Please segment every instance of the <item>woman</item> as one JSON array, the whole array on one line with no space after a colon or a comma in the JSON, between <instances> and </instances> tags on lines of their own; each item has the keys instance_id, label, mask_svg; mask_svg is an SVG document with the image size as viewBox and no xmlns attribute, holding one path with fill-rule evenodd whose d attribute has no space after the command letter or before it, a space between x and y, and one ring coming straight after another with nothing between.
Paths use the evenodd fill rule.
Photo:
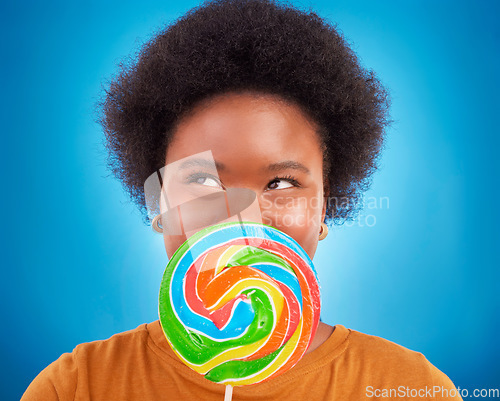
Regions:
<instances>
[{"instance_id":1,"label":"woman","mask_svg":"<svg viewBox=\"0 0 500 401\"><path fill-rule=\"evenodd\" d=\"M192 11L158 34L143 47L137 59L125 65L109 86L102 106L102 122L110 155L110 166L149 220L153 217L144 184L157 171L185 160L190 160L186 168L176 171L172 186L165 189L168 206L183 204L204 194L238 188L252 191L258 201L258 213L244 217L274 226L294 238L312 259L320 239L328 233L326 222L337 223L354 216L360 195L367 188L383 143L388 107L386 92L373 73L361 68L356 57L336 30L316 15L266 0L212 1ZM312 343L303 359L291 370L265 383L235 389L234 399L313 400L358 400L377 397L407 398L458 399L452 382L421 355L383 339L321 322ZM223 399L224 386L208 381L182 364L168 345L159 323L155 322L101 341L78 345L72 353L63 355L40 374L26 391L23 400L94 400ZM190 233L168 231L171 225L155 217L154 222L164 229L165 247L169 259Z\"/></svg>"}]
</instances>

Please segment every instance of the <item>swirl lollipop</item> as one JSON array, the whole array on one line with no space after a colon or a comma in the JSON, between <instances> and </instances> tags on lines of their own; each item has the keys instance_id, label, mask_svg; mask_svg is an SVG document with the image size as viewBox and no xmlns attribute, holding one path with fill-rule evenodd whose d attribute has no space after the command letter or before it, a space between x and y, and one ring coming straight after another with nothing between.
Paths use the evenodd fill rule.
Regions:
<instances>
[{"instance_id":1,"label":"swirl lollipop","mask_svg":"<svg viewBox=\"0 0 500 401\"><path fill-rule=\"evenodd\" d=\"M179 247L167 265L161 284L159 299L159 312L162 329L173 350L185 364L211 381L233 386L251 385L271 379L293 367L304 354L312 340L319 321L320 307L320 292L312 262L306 253L291 237L272 227L256 223L222 223L203 229L191 237Z\"/></svg>"}]
</instances>

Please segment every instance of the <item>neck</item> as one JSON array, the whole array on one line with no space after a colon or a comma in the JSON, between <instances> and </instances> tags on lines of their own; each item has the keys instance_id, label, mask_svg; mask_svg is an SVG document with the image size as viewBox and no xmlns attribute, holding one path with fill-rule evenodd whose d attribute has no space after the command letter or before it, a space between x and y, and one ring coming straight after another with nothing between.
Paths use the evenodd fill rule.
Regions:
<instances>
[{"instance_id":1,"label":"neck","mask_svg":"<svg viewBox=\"0 0 500 401\"><path fill-rule=\"evenodd\" d=\"M324 323L320 322L319 323L319 324L312 342L306 353L307 354L313 351L320 346L330 337L333 332L335 328Z\"/></svg>"}]
</instances>

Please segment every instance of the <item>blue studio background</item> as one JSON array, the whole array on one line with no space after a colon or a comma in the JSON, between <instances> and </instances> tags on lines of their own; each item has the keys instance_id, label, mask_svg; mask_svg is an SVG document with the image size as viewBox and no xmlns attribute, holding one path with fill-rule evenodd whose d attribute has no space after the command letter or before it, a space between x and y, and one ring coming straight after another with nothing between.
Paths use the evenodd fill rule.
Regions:
<instances>
[{"instance_id":1,"label":"blue studio background","mask_svg":"<svg viewBox=\"0 0 500 401\"><path fill-rule=\"evenodd\" d=\"M500 388L499 226L499 131L497 126L499 79L499 3L495 1L388 1L312 0L293 3L314 10L339 26L367 67L373 68L392 93L394 126L389 130L387 146L360 219L332 230L320 245L315 260L323 291L323 321L380 336L422 353L462 389ZM2 221L0 311L1 400L17 400L40 370L79 343L101 339L157 319L157 297L161 277L167 261L161 237L147 227L117 181L107 171L101 131L94 121L93 106L101 93L101 84L115 72L118 59L135 51L156 30L196 5L198 1L125 1L102 2L94 1L2 2L1 21Z\"/></svg>"}]
</instances>

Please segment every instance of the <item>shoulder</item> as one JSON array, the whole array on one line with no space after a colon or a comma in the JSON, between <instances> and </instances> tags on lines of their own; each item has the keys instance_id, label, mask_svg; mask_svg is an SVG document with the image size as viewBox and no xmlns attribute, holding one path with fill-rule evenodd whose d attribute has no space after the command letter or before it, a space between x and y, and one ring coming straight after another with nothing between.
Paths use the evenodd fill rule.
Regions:
<instances>
[{"instance_id":1,"label":"shoulder","mask_svg":"<svg viewBox=\"0 0 500 401\"><path fill-rule=\"evenodd\" d=\"M141 351L147 346L148 332L146 324L142 324L137 328L116 334L107 339L83 343L76 346L72 353L77 360L86 359L86 364L91 363L94 358L98 358L100 362L107 359L114 359L120 355L124 355L126 350L128 354Z\"/></svg>"},{"instance_id":2,"label":"shoulder","mask_svg":"<svg viewBox=\"0 0 500 401\"><path fill-rule=\"evenodd\" d=\"M418 390L429 389L456 389L449 377L437 368L420 352L414 351L396 343L377 336L366 334L349 329L349 344L343 356L344 363L349 370L361 372L366 384L375 388L404 388L406 392L414 389ZM439 394L433 394L433 399L440 399Z\"/></svg>"},{"instance_id":3,"label":"shoulder","mask_svg":"<svg viewBox=\"0 0 500 401\"><path fill-rule=\"evenodd\" d=\"M362 365L365 370L373 370L380 371L382 366L385 374L389 372L396 371L401 375L413 375L417 373L421 375L431 375L430 363L421 352L414 351L401 345L378 336L366 334L350 329L348 353L351 358L355 358Z\"/></svg>"},{"instance_id":4,"label":"shoulder","mask_svg":"<svg viewBox=\"0 0 500 401\"><path fill-rule=\"evenodd\" d=\"M349 351L355 354L357 358L362 360L365 366L376 362L378 365L383 364L388 367L396 366L400 369L405 367L415 369L415 368L426 369L427 365L427 361L425 357L422 353L411 350L401 345L378 336L366 334L350 329L349 330Z\"/></svg>"},{"instance_id":5,"label":"shoulder","mask_svg":"<svg viewBox=\"0 0 500 401\"><path fill-rule=\"evenodd\" d=\"M73 400L78 385L87 380L88 372L92 370L96 372L102 371L102 367L121 363L125 360L129 360L131 355L135 354L139 355L147 345L148 332L145 323L135 329L116 334L107 339L83 343L76 346L72 352L63 354L39 373L26 390L21 401L48 400Z\"/></svg>"}]
</instances>

